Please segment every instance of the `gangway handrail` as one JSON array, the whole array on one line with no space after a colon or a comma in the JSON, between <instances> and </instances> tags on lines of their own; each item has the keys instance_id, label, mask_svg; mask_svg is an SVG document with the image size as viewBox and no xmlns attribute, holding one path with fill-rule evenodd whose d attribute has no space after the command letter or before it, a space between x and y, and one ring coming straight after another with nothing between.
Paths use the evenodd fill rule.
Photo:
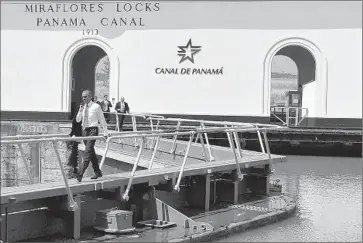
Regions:
<instances>
[{"instance_id":1,"label":"gangway handrail","mask_svg":"<svg viewBox=\"0 0 363 243\"><path fill-rule=\"evenodd\" d=\"M109 136L105 136L104 134L96 136L76 137L56 137L52 138L48 137L44 138L34 138L13 140L11 139L5 139L1 138L1 144L15 144L24 143L43 142L66 141L76 141L99 140L105 140L109 139L124 138L129 138L152 137L162 136L185 135L189 135L192 133L212 133L225 132L254 131L273 130L276 128L260 128L249 126L251 127L239 127L238 126L231 128L218 127L200 128L196 128L189 131L170 131L165 132L164 130L152 131L123 132L109 133Z\"/></svg>"},{"instance_id":2,"label":"gangway handrail","mask_svg":"<svg viewBox=\"0 0 363 243\"><path fill-rule=\"evenodd\" d=\"M268 124L254 123L238 122L220 121L206 120L192 119L174 118L159 118L157 119L153 118L156 120L172 121L181 122L201 123L202 121L204 124L217 125L222 125L220 126L229 125L233 126L238 125L250 125L248 126L254 125L268 127L274 127L278 128L281 127L281 126L273 124ZM152 118L145 118L148 119L154 119Z\"/></svg>"}]
</instances>

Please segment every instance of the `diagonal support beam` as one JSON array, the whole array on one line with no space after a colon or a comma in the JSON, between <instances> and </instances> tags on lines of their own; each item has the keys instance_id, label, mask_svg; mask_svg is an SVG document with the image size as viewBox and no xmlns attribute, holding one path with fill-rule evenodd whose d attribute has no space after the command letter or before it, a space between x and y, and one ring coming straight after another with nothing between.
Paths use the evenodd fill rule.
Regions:
<instances>
[{"instance_id":1,"label":"diagonal support beam","mask_svg":"<svg viewBox=\"0 0 363 243\"><path fill-rule=\"evenodd\" d=\"M180 190L180 184L181 180L184 170L185 166L188 156L193 139L194 135L194 133L191 133L186 152L184 156L183 162L181 166L180 172L175 186L174 189L175 190L179 192Z\"/></svg>"}]
</instances>

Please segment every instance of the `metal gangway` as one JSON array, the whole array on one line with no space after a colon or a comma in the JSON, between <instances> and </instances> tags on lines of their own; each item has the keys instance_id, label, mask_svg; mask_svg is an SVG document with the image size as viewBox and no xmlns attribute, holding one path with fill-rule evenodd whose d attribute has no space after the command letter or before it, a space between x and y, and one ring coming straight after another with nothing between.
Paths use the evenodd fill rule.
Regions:
<instances>
[{"instance_id":1,"label":"metal gangway","mask_svg":"<svg viewBox=\"0 0 363 243\"><path fill-rule=\"evenodd\" d=\"M138 152L132 170L129 175L126 189L123 194L122 200L129 200L129 193L134 181L141 154L146 146L154 150L149 161L148 171L153 171L153 165L156 153L159 147L161 139L173 137L171 153L175 152L176 146L180 140L178 140L178 136L185 136L189 137L186 150L180 168L177 168L178 174L174 190L179 191L182 178L187 164L188 156L191 147L199 140L205 159L207 167L210 162L211 168L218 165L214 158L208 136L208 134L215 133L222 133L226 134L229 144L231 153L233 154L235 167L239 179L242 180L243 176L240 165L243 155L239 133L248 132L257 132L262 153L267 155L271 171L274 170L267 135L268 130L283 129L285 128L276 125L253 123L245 123L222 121L211 121L187 119L171 118L146 114L121 114L127 115L132 117L133 127L133 131L117 132L109 132L108 137L101 133L99 136L81 137L69 137L68 134L53 134L31 135L6 136L1 137L2 145L17 145L21 153L24 164L29 176L31 177L30 171L24 151L23 145L26 144L51 142L54 150L62 177L66 194L69 200L69 208L74 211L78 206L73 197L73 193L69 184L69 180L65 172L58 147L59 142L95 140L104 142L106 145L100 164L101 169L104 164L111 141L126 139L134 139ZM137 131L136 117L144 117L150 124L150 130ZM169 130L160 129L160 122L175 122L175 129ZM11 195L17 193L15 187L14 192L5 197L1 196L1 204L8 203L14 199ZM196 127L181 131L181 123L197 124ZM281 159L281 157L276 157L276 159ZM45 198L50 195L44 195ZM108 180L106 178L101 180ZM163 173L162 171L157 173Z\"/></svg>"}]
</instances>

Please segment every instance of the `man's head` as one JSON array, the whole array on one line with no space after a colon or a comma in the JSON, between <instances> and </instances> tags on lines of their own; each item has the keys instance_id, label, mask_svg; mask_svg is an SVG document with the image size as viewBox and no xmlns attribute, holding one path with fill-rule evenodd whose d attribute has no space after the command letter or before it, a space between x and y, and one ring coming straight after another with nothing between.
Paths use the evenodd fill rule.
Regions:
<instances>
[{"instance_id":1,"label":"man's head","mask_svg":"<svg viewBox=\"0 0 363 243\"><path fill-rule=\"evenodd\" d=\"M82 99L85 104L88 104L92 99L93 94L92 93L90 90L84 90L82 93Z\"/></svg>"},{"instance_id":2,"label":"man's head","mask_svg":"<svg viewBox=\"0 0 363 243\"><path fill-rule=\"evenodd\" d=\"M124 102L125 98L124 100L124 97L122 97L120 98L121 102Z\"/></svg>"},{"instance_id":3,"label":"man's head","mask_svg":"<svg viewBox=\"0 0 363 243\"><path fill-rule=\"evenodd\" d=\"M106 95L104 95L104 100L107 100L108 96Z\"/></svg>"}]
</instances>

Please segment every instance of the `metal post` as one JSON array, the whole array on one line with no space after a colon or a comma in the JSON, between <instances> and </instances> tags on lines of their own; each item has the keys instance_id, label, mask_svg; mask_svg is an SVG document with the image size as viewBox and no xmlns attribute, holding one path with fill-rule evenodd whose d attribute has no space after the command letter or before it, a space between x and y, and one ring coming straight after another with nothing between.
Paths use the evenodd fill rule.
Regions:
<instances>
[{"instance_id":1,"label":"metal post","mask_svg":"<svg viewBox=\"0 0 363 243\"><path fill-rule=\"evenodd\" d=\"M299 115L299 107L294 108L296 109L295 120L295 127L299 126L298 125Z\"/></svg>"},{"instance_id":2,"label":"metal post","mask_svg":"<svg viewBox=\"0 0 363 243\"><path fill-rule=\"evenodd\" d=\"M205 144L204 141L203 136L200 132L196 137L200 139L202 148L202 152L205 158L205 160L206 162L211 161L210 155L209 157L207 154L207 152L205 148Z\"/></svg>"},{"instance_id":3,"label":"metal post","mask_svg":"<svg viewBox=\"0 0 363 243\"><path fill-rule=\"evenodd\" d=\"M149 165L148 169L150 170L152 168L153 164L156 154L156 153L158 149L160 138L160 137L159 135L156 139L156 143L154 147L153 153L151 159L149 163Z\"/></svg>"},{"instance_id":4,"label":"metal post","mask_svg":"<svg viewBox=\"0 0 363 243\"><path fill-rule=\"evenodd\" d=\"M174 153L176 149L176 144L177 136L179 135L174 135L173 143L172 147L170 151L170 153ZM176 131L180 131L179 130L181 123L179 120L176 127Z\"/></svg>"},{"instance_id":5,"label":"metal post","mask_svg":"<svg viewBox=\"0 0 363 243\"><path fill-rule=\"evenodd\" d=\"M210 197L211 185L210 187L211 179L211 174L208 173L206 176L206 180L205 197L205 211L209 211L210 207Z\"/></svg>"},{"instance_id":6,"label":"metal post","mask_svg":"<svg viewBox=\"0 0 363 243\"><path fill-rule=\"evenodd\" d=\"M210 146L208 137L207 133L204 133L204 134L206 141L207 147L209 154L210 161L214 161L215 160L212 154ZM204 130L205 128L205 126L203 122L201 122L201 126ZM201 138L202 140L202 137Z\"/></svg>"},{"instance_id":7,"label":"metal post","mask_svg":"<svg viewBox=\"0 0 363 243\"><path fill-rule=\"evenodd\" d=\"M286 123L289 128L290 125L290 109L289 108L291 107L287 107L286 119Z\"/></svg>"},{"instance_id":8,"label":"metal post","mask_svg":"<svg viewBox=\"0 0 363 243\"><path fill-rule=\"evenodd\" d=\"M133 115L131 115L133 130L135 132L137 131L136 120L135 116ZM135 147L139 147L141 145L139 145L136 137L135 136L134 145Z\"/></svg>"},{"instance_id":9,"label":"metal post","mask_svg":"<svg viewBox=\"0 0 363 243\"><path fill-rule=\"evenodd\" d=\"M128 182L128 183L127 187L123 196L123 200L127 201L129 200L129 196L128 195L131 188L132 183L139 161L141 157L142 149L143 151L144 142L142 142L139 149L136 160L133 167L130 178ZM142 137L143 141L145 138L146 137Z\"/></svg>"},{"instance_id":10,"label":"metal post","mask_svg":"<svg viewBox=\"0 0 363 243\"><path fill-rule=\"evenodd\" d=\"M156 137L153 137L152 141L153 140L152 144L151 149L154 148L156 141ZM160 121L158 118L157 123L155 129L157 131L159 127L160 123Z\"/></svg>"},{"instance_id":11,"label":"metal post","mask_svg":"<svg viewBox=\"0 0 363 243\"><path fill-rule=\"evenodd\" d=\"M100 170L102 170L103 165L105 161L106 155L108 151L110 142L109 138L108 140L107 138L105 150L100 163Z\"/></svg>"},{"instance_id":12,"label":"metal post","mask_svg":"<svg viewBox=\"0 0 363 243\"><path fill-rule=\"evenodd\" d=\"M180 172L178 177L177 182L174 188L174 190L178 191L179 193L180 189L180 185L179 187L180 184L182 175L184 170L188 155L193 139L194 133L191 133L186 152L184 156L183 163L182 163Z\"/></svg>"},{"instance_id":13,"label":"metal post","mask_svg":"<svg viewBox=\"0 0 363 243\"><path fill-rule=\"evenodd\" d=\"M119 115L116 111L115 116L116 114L116 124L117 132L120 132L119 119Z\"/></svg>"},{"instance_id":14,"label":"metal post","mask_svg":"<svg viewBox=\"0 0 363 243\"><path fill-rule=\"evenodd\" d=\"M238 135L238 134L237 132L233 132L234 137L237 149L237 152L240 158L242 158L242 153L241 149L240 142Z\"/></svg>"},{"instance_id":15,"label":"metal post","mask_svg":"<svg viewBox=\"0 0 363 243\"><path fill-rule=\"evenodd\" d=\"M55 140L52 144L57 158L58 164L60 168L62 174L62 178L64 182L68 196L69 202L69 208L71 211L75 211L78 207L77 203L74 200L73 195L69 186L65 171L64 170L59 153L59 152L57 148Z\"/></svg>"},{"instance_id":16,"label":"metal post","mask_svg":"<svg viewBox=\"0 0 363 243\"><path fill-rule=\"evenodd\" d=\"M150 125L152 132L154 130L153 125L153 121L151 117L150 120Z\"/></svg>"},{"instance_id":17,"label":"metal post","mask_svg":"<svg viewBox=\"0 0 363 243\"><path fill-rule=\"evenodd\" d=\"M258 129L257 133L259 141L261 148L262 153L265 153L265 149L263 144L261 134L259 130Z\"/></svg>"},{"instance_id":18,"label":"metal post","mask_svg":"<svg viewBox=\"0 0 363 243\"><path fill-rule=\"evenodd\" d=\"M231 139L232 135L231 136L230 132L227 132L229 139L230 146L234 155L237 169L238 178L241 180L243 179L243 175L242 175L238 159L234 144L233 145L233 140Z\"/></svg>"},{"instance_id":19,"label":"metal post","mask_svg":"<svg viewBox=\"0 0 363 243\"><path fill-rule=\"evenodd\" d=\"M23 149L22 144L18 144L19 150L20 150L24 165L28 175L31 183L34 183L34 179L29 168L25 154Z\"/></svg>"},{"instance_id":20,"label":"metal post","mask_svg":"<svg viewBox=\"0 0 363 243\"><path fill-rule=\"evenodd\" d=\"M263 130L264 139L267 152L269 159L269 163L271 172L274 172L275 170L273 166L272 161L270 150L270 149L268 141L266 129L264 132Z\"/></svg>"},{"instance_id":21,"label":"metal post","mask_svg":"<svg viewBox=\"0 0 363 243\"><path fill-rule=\"evenodd\" d=\"M117 111L116 110L115 116L116 114L116 124L117 132L120 132L119 119L119 115ZM119 143L122 144L122 140L123 139L119 138Z\"/></svg>"}]
</instances>

